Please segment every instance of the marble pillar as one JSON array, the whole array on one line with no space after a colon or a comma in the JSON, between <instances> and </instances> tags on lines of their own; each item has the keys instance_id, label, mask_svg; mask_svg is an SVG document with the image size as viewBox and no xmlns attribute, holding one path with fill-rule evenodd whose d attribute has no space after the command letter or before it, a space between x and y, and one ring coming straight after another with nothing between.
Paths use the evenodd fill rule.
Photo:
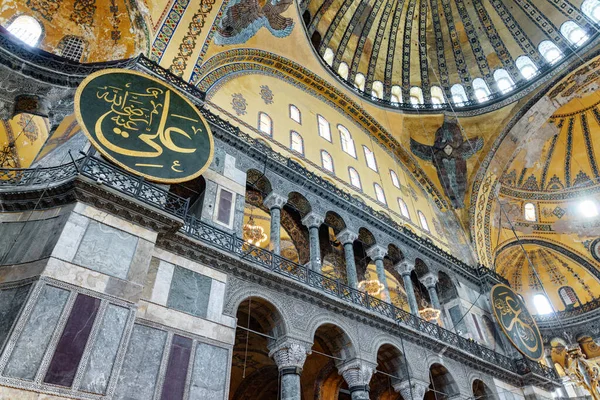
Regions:
<instances>
[{"instance_id":1,"label":"marble pillar","mask_svg":"<svg viewBox=\"0 0 600 400\"><path fill-rule=\"evenodd\" d=\"M287 198L272 191L263 201L264 205L269 208L271 217L270 234L270 248L273 253L280 256L280 240L281 218L281 209L287 202Z\"/></svg>"},{"instance_id":2,"label":"marble pillar","mask_svg":"<svg viewBox=\"0 0 600 400\"><path fill-rule=\"evenodd\" d=\"M319 238L319 229L320 225L324 222L324 218L320 215L312 211L302 219L302 223L308 228L309 232L310 258L310 266L311 270L321 273L321 260Z\"/></svg>"},{"instance_id":3,"label":"marble pillar","mask_svg":"<svg viewBox=\"0 0 600 400\"><path fill-rule=\"evenodd\" d=\"M393 387L396 392L401 394L402 398L405 400L422 400L424 396L428 389L429 383L413 378L407 379L397 383L393 384Z\"/></svg>"},{"instance_id":4,"label":"marble pillar","mask_svg":"<svg viewBox=\"0 0 600 400\"><path fill-rule=\"evenodd\" d=\"M391 302L390 298L388 285L386 276L385 271L383 260L388 251L383 247L378 245L375 245L370 247L367 251L367 255L375 262L378 280L382 283L384 288L382 292L382 300L387 302Z\"/></svg>"},{"instance_id":5,"label":"marble pillar","mask_svg":"<svg viewBox=\"0 0 600 400\"><path fill-rule=\"evenodd\" d=\"M360 360L350 360L350 361L338 367L338 371L342 376L348 385L352 400L369 400L369 382L376 368L376 365Z\"/></svg>"},{"instance_id":6,"label":"marble pillar","mask_svg":"<svg viewBox=\"0 0 600 400\"><path fill-rule=\"evenodd\" d=\"M414 269L414 263L405 260L399 263L395 267L396 271L402 275L404 287L406 293L409 306L411 314L419 317L419 309L418 304L415 293L413 283L411 279L411 273Z\"/></svg>"},{"instance_id":7,"label":"marble pillar","mask_svg":"<svg viewBox=\"0 0 600 400\"><path fill-rule=\"evenodd\" d=\"M421 283L427 288L428 292L431 302L432 307L438 310L442 310L437 291L436 285L438 281L438 277L434 273L430 272L420 278Z\"/></svg>"},{"instance_id":8,"label":"marble pillar","mask_svg":"<svg viewBox=\"0 0 600 400\"><path fill-rule=\"evenodd\" d=\"M270 348L269 355L275 362L279 370L280 382L280 400L301 400L301 388L300 379L303 366L307 356L310 352L312 346L310 343L302 342L294 339L284 338L279 340Z\"/></svg>"},{"instance_id":9,"label":"marble pillar","mask_svg":"<svg viewBox=\"0 0 600 400\"><path fill-rule=\"evenodd\" d=\"M346 266L347 284L352 288L357 289L358 285L358 281L353 248L353 243L358 237L358 235L352 232L347 229L345 229L337 235L337 239L343 244Z\"/></svg>"}]
</instances>

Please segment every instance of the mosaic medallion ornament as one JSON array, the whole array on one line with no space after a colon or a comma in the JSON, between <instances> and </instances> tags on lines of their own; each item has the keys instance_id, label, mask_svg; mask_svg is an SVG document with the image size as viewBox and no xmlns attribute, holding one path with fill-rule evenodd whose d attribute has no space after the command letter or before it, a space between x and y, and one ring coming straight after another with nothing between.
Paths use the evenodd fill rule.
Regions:
<instances>
[{"instance_id":1,"label":"mosaic medallion ornament","mask_svg":"<svg viewBox=\"0 0 600 400\"><path fill-rule=\"evenodd\" d=\"M95 148L111 161L130 172L161 183L177 183L193 179L203 173L208 167L213 158L214 146L212 134L207 123L197 108L174 88L148 75L135 71L120 69L108 69L91 74L80 84L75 97L75 112L78 123Z\"/></svg>"},{"instance_id":2,"label":"mosaic medallion ornament","mask_svg":"<svg viewBox=\"0 0 600 400\"><path fill-rule=\"evenodd\" d=\"M497 284L490 290L491 302L496 319L504 332L515 347L524 355L534 361L539 361L542 357L544 353L542 339L538 328L526 307L522 299L509 287L503 284Z\"/></svg>"},{"instance_id":3,"label":"mosaic medallion ornament","mask_svg":"<svg viewBox=\"0 0 600 400\"><path fill-rule=\"evenodd\" d=\"M232 95L232 99L231 103L232 107L238 116L241 116L246 114L247 103L245 99L241 93L235 93L233 94Z\"/></svg>"},{"instance_id":4,"label":"mosaic medallion ornament","mask_svg":"<svg viewBox=\"0 0 600 400\"><path fill-rule=\"evenodd\" d=\"M266 85L261 85L260 95L262 99L267 105L272 104L274 99L274 95L271 89Z\"/></svg>"}]
</instances>

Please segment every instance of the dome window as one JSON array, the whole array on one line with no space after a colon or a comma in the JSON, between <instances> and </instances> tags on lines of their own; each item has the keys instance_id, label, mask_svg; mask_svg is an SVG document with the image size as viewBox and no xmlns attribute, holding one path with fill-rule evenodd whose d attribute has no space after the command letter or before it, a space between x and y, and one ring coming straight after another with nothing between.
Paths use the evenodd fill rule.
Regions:
<instances>
[{"instance_id":1,"label":"dome window","mask_svg":"<svg viewBox=\"0 0 600 400\"><path fill-rule=\"evenodd\" d=\"M326 170L333 173L334 171L333 157L326 151L322 149L321 154L322 167Z\"/></svg>"},{"instance_id":2,"label":"dome window","mask_svg":"<svg viewBox=\"0 0 600 400\"><path fill-rule=\"evenodd\" d=\"M33 47L38 44L43 32L42 26L35 18L25 15L19 16L11 22L7 29L12 35L26 44Z\"/></svg>"},{"instance_id":3,"label":"dome window","mask_svg":"<svg viewBox=\"0 0 600 400\"><path fill-rule=\"evenodd\" d=\"M444 95L442 89L438 86L435 86L431 87L431 103L437 108L441 106L445 101L444 100Z\"/></svg>"},{"instance_id":4,"label":"dome window","mask_svg":"<svg viewBox=\"0 0 600 400\"><path fill-rule=\"evenodd\" d=\"M578 47L585 43L589 38L585 31L574 22L572 21L567 21L562 24L560 30L561 34L567 38L572 45Z\"/></svg>"},{"instance_id":5,"label":"dome window","mask_svg":"<svg viewBox=\"0 0 600 400\"><path fill-rule=\"evenodd\" d=\"M356 158L356 152L354 142L350 133L347 128L340 124L338 127L342 149L345 152L355 158Z\"/></svg>"},{"instance_id":6,"label":"dome window","mask_svg":"<svg viewBox=\"0 0 600 400\"><path fill-rule=\"evenodd\" d=\"M468 100L464 87L460 84L456 84L451 87L452 100L455 105L459 106L463 106Z\"/></svg>"},{"instance_id":7,"label":"dome window","mask_svg":"<svg viewBox=\"0 0 600 400\"><path fill-rule=\"evenodd\" d=\"M402 216L407 219L410 219L410 217L407 205L402 198L398 198L398 203Z\"/></svg>"},{"instance_id":8,"label":"dome window","mask_svg":"<svg viewBox=\"0 0 600 400\"><path fill-rule=\"evenodd\" d=\"M497 86L501 93L505 94L509 92L514 89L514 82L505 69L499 69L494 72L494 77Z\"/></svg>"},{"instance_id":9,"label":"dome window","mask_svg":"<svg viewBox=\"0 0 600 400\"><path fill-rule=\"evenodd\" d=\"M368 147L363 145L363 148L366 161L368 167L377 172L377 166L375 157L374 152L369 149Z\"/></svg>"},{"instance_id":10,"label":"dome window","mask_svg":"<svg viewBox=\"0 0 600 400\"><path fill-rule=\"evenodd\" d=\"M489 88L485 82L482 78L476 78L473 82L473 88L476 99L481 103L486 101L488 100L490 95L490 91Z\"/></svg>"},{"instance_id":11,"label":"dome window","mask_svg":"<svg viewBox=\"0 0 600 400\"><path fill-rule=\"evenodd\" d=\"M304 155L304 148L303 139L301 135L297 132L293 131L291 131L290 140L290 149L302 155Z\"/></svg>"},{"instance_id":12,"label":"dome window","mask_svg":"<svg viewBox=\"0 0 600 400\"><path fill-rule=\"evenodd\" d=\"M427 220L424 214L420 211L418 211L418 215L421 226L425 231L430 232L430 231Z\"/></svg>"},{"instance_id":13,"label":"dome window","mask_svg":"<svg viewBox=\"0 0 600 400\"><path fill-rule=\"evenodd\" d=\"M323 138L331 142L332 138L331 137L331 132L329 123L325 118L320 115L317 115L319 135Z\"/></svg>"},{"instance_id":14,"label":"dome window","mask_svg":"<svg viewBox=\"0 0 600 400\"><path fill-rule=\"evenodd\" d=\"M374 184L374 188L377 200L379 202L383 204L386 204L386 201L384 192L382 188L379 184L375 183Z\"/></svg>"},{"instance_id":15,"label":"dome window","mask_svg":"<svg viewBox=\"0 0 600 400\"><path fill-rule=\"evenodd\" d=\"M391 97L390 99L392 103L396 104L400 104L402 101L402 91L400 86L396 85L393 85L391 89Z\"/></svg>"},{"instance_id":16,"label":"dome window","mask_svg":"<svg viewBox=\"0 0 600 400\"><path fill-rule=\"evenodd\" d=\"M536 66L531 59L527 56L523 55L523 56L518 57L515 63L517 67L520 71L523 77L528 80L535 76L539 72Z\"/></svg>"},{"instance_id":17,"label":"dome window","mask_svg":"<svg viewBox=\"0 0 600 400\"><path fill-rule=\"evenodd\" d=\"M79 62L83 54L84 48L84 42L81 37L73 36L66 36L61 39L58 45L60 51L60 55L63 57L73 61Z\"/></svg>"},{"instance_id":18,"label":"dome window","mask_svg":"<svg viewBox=\"0 0 600 400\"><path fill-rule=\"evenodd\" d=\"M350 183L355 187L359 189L363 188L362 187L359 174L354 168L350 167L349 168L349 173Z\"/></svg>"},{"instance_id":19,"label":"dome window","mask_svg":"<svg viewBox=\"0 0 600 400\"><path fill-rule=\"evenodd\" d=\"M267 114L263 112L259 112L259 120L258 127L260 131L270 136L272 136L272 120Z\"/></svg>"},{"instance_id":20,"label":"dome window","mask_svg":"<svg viewBox=\"0 0 600 400\"><path fill-rule=\"evenodd\" d=\"M379 99L383 99L383 83L380 81L376 81L373 83L372 92L372 96Z\"/></svg>"},{"instance_id":21,"label":"dome window","mask_svg":"<svg viewBox=\"0 0 600 400\"><path fill-rule=\"evenodd\" d=\"M364 91L365 87L365 77L362 73L358 73L355 78L354 85L357 88L361 91Z\"/></svg>"},{"instance_id":22,"label":"dome window","mask_svg":"<svg viewBox=\"0 0 600 400\"><path fill-rule=\"evenodd\" d=\"M299 109L295 105L291 104L290 103L289 110L289 115L291 119L299 124L301 124L301 113Z\"/></svg>"},{"instance_id":23,"label":"dome window","mask_svg":"<svg viewBox=\"0 0 600 400\"><path fill-rule=\"evenodd\" d=\"M414 106L421 104L423 104L423 96L422 89L418 87L412 87L410 90L410 103Z\"/></svg>"},{"instance_id":24,"label":"dome window","mask_svg":"<svg viewBox=\"0 0 600 400\"><path fill-rule=\"evenodd\" d=\"M333 51L329 48L327 48L323 56L324 61L330 66L332 66L333 65L334 55Z\"/></svg>"},{"instance_id":25,"label":"dome window","mask_svg":"<svg viewBox=\"0 0 600 400\"><path fill-rule=\"evenodd\" d=\"M559 48L552 42L547 40L540 43L538 49L540 53L548 63L553 64L562 58L563 55Z\"/></svg>"},{"instance_id":26,"label":"dome window","mask_svg":"<svg viewBox=\"0 0 600 400\"><path fill-rule=\"evenodd\" d=\"M524 217L526 221L534 222L537 220L536 211L535 205L532 203L526 203L524 206Z\"/></svg>"},{"instance_id":27,"label":"dome window","mask_svg":"<svg viewBox=\"0 0 600 400\"><path fill-rule=\"evenodd\" d=\"M553 312L553 310L546 296L542 294L536 294L534 297L534 305L539 315L549 314Z\"/></svg>"},{"instance_id":28,"label":"dome window","mask_svg":"<svg viewBox=\"0 0 600 400\"><path fill-rule=\"evenodd\" d=\"M600 0L586 0L582 3L581 8L582 12L594 21L594 22L599 23L600 21Z\"/></svg>"},{"instance_id":29,"label":"dome window","mask_svg":"<svg viewBox=\"0 0 600 400\"><path fill-rule=\"evenodd\" d=\"M561 299L562 300L565 307L569 308L575 306L575 304L580 303L580 302L573 288L569 286L564 286L560 288L558 292Z\"/></svg>"},{"instance_id":30,"label":"dome window","mask_svg":"<svg viewBox=\"0 0 600 400\"><path fill-rule=\"evenodd\" d=\"M349 71L348 66L345 62L340 63L340 64L338 68L338 72L339 76L345 80L347 80Z\"/></svg>"}]
</instances>

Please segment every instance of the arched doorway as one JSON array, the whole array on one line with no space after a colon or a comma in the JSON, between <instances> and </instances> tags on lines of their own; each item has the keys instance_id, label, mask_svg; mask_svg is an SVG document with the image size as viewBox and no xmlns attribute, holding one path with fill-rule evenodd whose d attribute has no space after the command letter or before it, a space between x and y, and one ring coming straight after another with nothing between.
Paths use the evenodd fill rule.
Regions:
<instances>
[{"instance_id":1,"label":"arched doorway","mask_svg":"<svg viewBox=\"0 0 600 400\"><path fill-rule=\"evenodd\" d=\"M458 386L452 375L450 373L447 368L440 364L436 363L431 366L429 371L430 381L429 389L424 396L424 400L446 400L459 394Z\"/></svg>"},{"instance_id":2,"label":"arched doorway","mask_svg":"<svg viewBox=\"0 0 600 400\"><path fill-rule=\"evenodd\" d=\"M493 394L489 387L482 381L478 379L474 380L472 385L473 395L476 400L494 400Z\"/></svg>"}]
</instances>

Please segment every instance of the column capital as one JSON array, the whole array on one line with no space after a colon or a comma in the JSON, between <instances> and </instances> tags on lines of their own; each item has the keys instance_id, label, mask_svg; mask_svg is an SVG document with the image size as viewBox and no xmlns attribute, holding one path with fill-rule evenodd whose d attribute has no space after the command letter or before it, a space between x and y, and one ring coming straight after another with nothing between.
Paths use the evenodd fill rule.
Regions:
<instances>
[{"instance_id":1,"label":"column capital","mask_svg":"<svg viewBox=\"0 0 600 400\"><path fill-rule=\"evenodd\" d=\"M320 215L313 211L310 211L306 216L302 218L302 224L309 228L314 227L319 227L324 221L324 217Z\"/></svg>"},{"instance_id":2,"label":"column capital","mask_svg":"<svg viewBox=\"0 0 600 400\"><path fill-rule=\"evenodd\" d=\"M371 259L376 260L383 259L387 253L387 249L379 245L374 245L367 249L366 253Z\"/></svg>"},{"instance_id":3,"label":"column capital","mask_svg":"<svg viewBox=\"0 0 600 400\"><path fill-rule=\"evenodd\" d=\"M274 192L270 192L265 198L264 197L263 204L270 209L277 208L281 209L287 202L288 198L282 195L278 194Z\"/></svg>"},{"instance_id":4,"label":"column capital","mask_svg":"<svg viewBox=\"0 0 600 400\"><path fill-rule=\"evenodd\" d=\"M427 288L435 287L435 286L438 282L438 276L432 272L429 272L423 276L419 278L420 282Z\"/></svg>"},{"instance_id":5,"label":"column capital","mask_svg":"<svg viewBox=\"0 0 600 400\"><path fill-rule=\"evenodd\" d=\"M347 229L345 229L336 235L337 239L344 245L349 243L353 243L358 237L358 234L355 233Z\"/></svg>"},{"instance_id":6,"label":"column capital","mask_svg":"<svg viewBox=\"0 0 600 400\"><path fill-rule=\"evenodd\" d=\"M400 382L393 384L393 387L396 392L400 393L403 399L423 399L424 396L428 389L429 384L417 379L412 378L409 380L404 380Z\"/></svg>"},{"instance_id":7,"label":"column capital","mask_svg":"<svg viewBox=\"0 0 600 400\"><path fill-rule=\"evenodd\" d=\"M411 273L415 268L415 263L412 261L404 260L394 265L394 269L399 273L404 276L405 275L410 275Z\"/></svg>"},{"instance_id":8,"label":"column capital","mask_svg":"<svg viewBox=\"0 0 600 400\"><path fill-rule=\"evenodd\" d=\"M296 368L301 370L306 359L307 355L311 353L312 344L295 339L285 338L278 341L269 348L269 355L275 362L280 371L284 369Z\"/></svg>"},{"instance_id":9,"label":"column capital","mask_svg":"<svg viewBox=\"0 0 600 400\"><path fill-rule=\"evenodd\" d=\"M338 372L344 379L352 392L353 388L363 387L366 390L373 374L376 369L376 365L372 363L357 359L349 361L338 367Z\"/></svg>"}]
</instances>

